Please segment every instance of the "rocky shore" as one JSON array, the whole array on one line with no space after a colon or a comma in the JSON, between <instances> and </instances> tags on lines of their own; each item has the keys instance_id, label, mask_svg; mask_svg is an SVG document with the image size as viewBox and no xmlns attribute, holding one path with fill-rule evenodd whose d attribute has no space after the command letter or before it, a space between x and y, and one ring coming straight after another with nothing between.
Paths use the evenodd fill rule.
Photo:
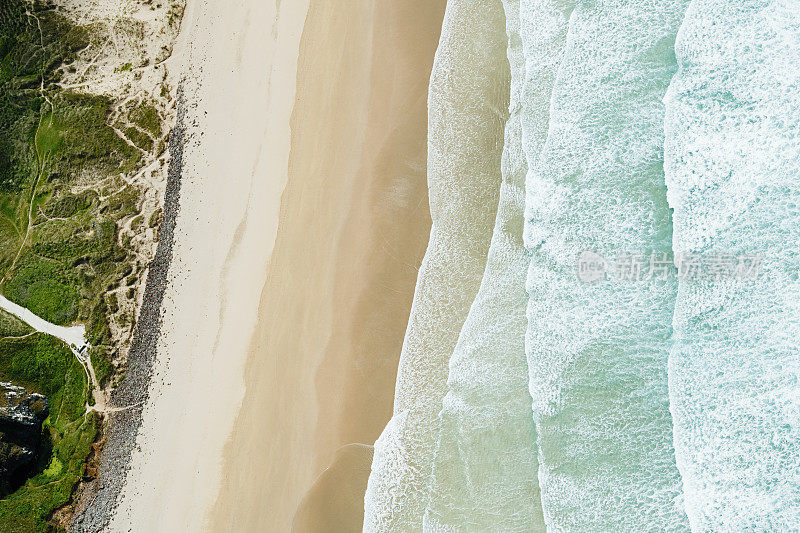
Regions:
<instances>
[{"instance_id":1,"label":"rocky shore","mask_svg":"<svg viewBox=\"0 0 800 533\"><path fill-rule=\"evenodd\" d=\"M39 457L42 423L48 414L48 401L44 396L26 391L22 387L0 382L0 498L12 492L31 469Z\"/></svg>"},{"instance_id":2,"label":"rocky shore","mask_svg":"<svg viewBox=\"0 0 800 533\"><path fill-rule=\"evenodd\" d=\"M170 159L163 205L163 216L156 253L148 268L145 292L128 358L127 372L124 379L111 395L111 405L122 410L109 413L105 423L102 446L97 459L97 475L95 479L85 484L79 495L71 531L91 533L102 531L108 526L112 514L117 504L117 498L125 481L129 463L141 422L143 408L148 398L148 390L157 354L157 344L160 332L162 303L167 285L167 276L172 256L173 238L178 213L185 138L185 105L182 91L179 87L177 98L177 121L169 136L169 147Z\"/></svg>"}]
</instances>

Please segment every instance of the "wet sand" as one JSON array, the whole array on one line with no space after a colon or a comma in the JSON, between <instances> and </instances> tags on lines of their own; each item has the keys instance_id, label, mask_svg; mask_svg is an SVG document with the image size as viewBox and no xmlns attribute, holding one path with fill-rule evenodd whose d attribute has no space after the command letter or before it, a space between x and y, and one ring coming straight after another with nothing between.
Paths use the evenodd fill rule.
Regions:
<instances>
[{"instance_id":1,"label":"wet sand","mask_svg":"<svg viewBox=\"0 0 800 533\"><path fill-rule=\"evenodd\" d=\"M372 446L357 444L350 444L339 449L333 461L317 479L302 500L295 514L292 526L293 533L341 532L360 531L363 520L363 494L366 488L366 481L370 471L373 452Z\"/></svg>"},{"instance_id":2,"label":"wet sand","mask_svg":"<svg viewBox=\"0 0 800 533\"><path fill-rule=\"evenodd\" d=\"M261 297L256 335L252 339L245 373L246 393L224 456L222 488L209 522L213 531L290 531L334 531L359 531L372 447L346 445L373 443L391 416L397 366L410 309L417 273L430 232L426 170L427 90L444 9L443 0L357 0L334 6L328 1L312 0L301 41L296 99L291 121L291 150L288 181L281 200L279 232Z\"/></svg>"}]
</instances>

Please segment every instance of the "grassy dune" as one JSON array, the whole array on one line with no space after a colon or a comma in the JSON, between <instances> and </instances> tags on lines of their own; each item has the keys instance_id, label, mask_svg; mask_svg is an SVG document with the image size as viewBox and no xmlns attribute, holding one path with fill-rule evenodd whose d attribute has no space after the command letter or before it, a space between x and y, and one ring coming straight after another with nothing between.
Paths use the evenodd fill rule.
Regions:
<instances>
[{"instance_id":1,"label":"grassy dune","mask_svg":"<svg viewBox=\"0 0 800 533\"><path fill-rule=\"evenodd\" d=\"M130 256L118 238L117 220L136 214L140 191L127 185L122 176L137 168L144 153L153 149L153 140L140 132L161 133L158 111L144 104L125 109L129 133L127 142L108 124L112 102L103 97L62 90L57 86L62 70L88 42L87 30L73 26L53 10L21 0L10 0L0 4L0 293L54 324L86 323L92 359L101 384L112 375L109 313L116 310L116 298L108 292L132 280ZM12 381L47 395L52 409L43 431L44 457L34 474L19 490L0 501L0 532L52 531L54 512L69 502L76 484L84 474L85 462L98 432L98 420L84 411L89 392L84 371L71 352L56 339L33 333L7 315L0 315L0 379Z\"/></svg>"}]
</instances>

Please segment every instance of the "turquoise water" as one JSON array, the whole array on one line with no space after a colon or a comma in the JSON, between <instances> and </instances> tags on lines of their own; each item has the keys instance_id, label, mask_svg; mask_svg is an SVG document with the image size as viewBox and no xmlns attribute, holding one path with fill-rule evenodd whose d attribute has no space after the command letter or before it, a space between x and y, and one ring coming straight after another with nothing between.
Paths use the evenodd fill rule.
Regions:
<instances>
[{"instance_id":1,"label":"turquoise water","mask_svg":"<svg viewBox=\"0 0 800 533\"><path fill-rule=\"evenodd\" d=\"M675 342L669 364L670 404L674 415L676 455L683 480L685 506L694 531L797 531L800 526L800 259L798 255L800 236L800 7L796 2L741 0L735 3L712 0L691 3L676 43L679 70L666 97L666 173L674 219L674 247L677 253L693 253L707 257L719 254L761 257L764 270L756 280L705 277L681 280L674 314Z\"/></svg>"},{"instance_id":2,"label":"turquoise water","mask_svg":"<svg viewBox=\"0 0 800 533\"><path fill-rule=\"evenodd\" d=\"M790 0L525 0L450 1L430 90L429 173L434 230L418 284L398 376L395 415L378 441L365 502L365 531L800 531L800 207L800 5ZM592 258L593 278L578 269L586 257ZM499 64L512 73L507 86ZM759 268L739 270L745 260Z\"/></svg>"},{"instance_id":3,"label":"turquoise water","mask_svg":"<svg viewBox=\"0 0 800 533\"><path fill-rule=\"evenodd\" d=\"M576 256L589 249L611 258L626 251L669 251L671 244L671 225L663 170L664 108L661 100L677 67L672 46L688 2L676 1L652 3L623 1L577 2L570 16L567 43L555 82L551 103L550 126L538 164L528 173L525 242L533 254L526 284L529 292L527 346L534 417L540 440L540 483L547 527L567 531L603 531L688 530L688 523L681 501L680 479L672 446L672 426L668 401L667 366L676 284L674 278L639 282L624 282L611 279L595 284L583 284L576 276Z\"/></svg>"}]
</instances>

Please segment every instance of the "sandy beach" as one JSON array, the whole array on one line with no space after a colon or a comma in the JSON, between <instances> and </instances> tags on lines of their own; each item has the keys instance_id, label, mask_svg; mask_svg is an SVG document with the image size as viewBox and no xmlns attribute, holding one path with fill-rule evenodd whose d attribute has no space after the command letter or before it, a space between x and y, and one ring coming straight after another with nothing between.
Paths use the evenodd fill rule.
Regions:
<instances>
[{"instance_id":1,"label":"sandy beach","mask_svg":"<svg viewBox=\"0 0 800 533\"><path fill-rule=\"evenodd\" d=\"M417 273L430 234L426 166L427 90L441 24L445 2L364 0L338 5L312 0L300 50L296 106L292 118L292 142L288 181L281 207L281 225L261 300L257 332L250 350L246 373L247 393L225 456L224 484L211 521L213 531L289 531L327 531L360 530L372 446L391 414L396 373Z\"/></svg>"},{"instance_id":2,"label":"sandy beach","mask_svg":"<svg viewBox=\"0 0 800 533\"><path fill-rule=\"evenodd\" d=\"M426 175L427 89L445 2L360 0L336 7L318 0L262 4L241 0L231 5L198 0L189 3L170 67L173 85L182 87L186 109L180 203L163 306L157 361L128 473L110 529L116 531L290 531L318 531L327 525L345 531L360 529L372 444L391 415L397 365L417 274L430 232Z\"/></svg>"},{"instance_id":3,"label":"sandy beach","mask_svg":"<svg viewBox=\"0 0 800 533\"><path fill-rule=\"evenodd\" d=\"M150 393L127 476L110 529L116 531L201 531L207 512L215 500L221 476L221 456L244 393L243 373L247 350L255 328L261 287L266 279L266 266L277 232L280 197L285 183L289 148L289 120L294 99L298 47L307 8L302 2L284 2L277 14L275 6L244 1L224 4L197 0L189 3L170 69L174 85L183 84L187 110L182 183L173 254L162 311L163 321Z\"/></svg>"}]
</instances>

